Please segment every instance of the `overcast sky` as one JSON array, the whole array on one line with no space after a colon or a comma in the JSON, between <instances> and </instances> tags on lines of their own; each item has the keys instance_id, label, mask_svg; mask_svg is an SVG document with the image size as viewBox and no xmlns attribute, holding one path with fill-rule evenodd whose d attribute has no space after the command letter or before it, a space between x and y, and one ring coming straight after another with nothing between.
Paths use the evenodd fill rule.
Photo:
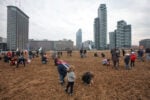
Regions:
<instances>
[{"instance_id":1,"label":"overcast sky","mask_svg":"<svg viewBox=\"0 0 150 100\"><path fill-rule=\"evenodd\" d=\"M88 40L93 40L93 26L94 20L98 15L98 8L100 4L105 3L107 7L108 33L115 30L117 25L117 21L121 20L125 20L127 23L132 25L132 44L134 45L138 45L140 39L150 38L150 19L149 21L150 14L150 0L0 0L0 36L5 37L6 37L6 33L7 27L6 29L7 20L6 22L7 16L7 10L6 6L9 5L15 5L17 6L30 17L29 22L29 38L42 40L41 39L55 40L70 39L74 41L75 43L76 37L76 33L80 27L82 30L83 41Z\"/></svg>"}]
</instances>

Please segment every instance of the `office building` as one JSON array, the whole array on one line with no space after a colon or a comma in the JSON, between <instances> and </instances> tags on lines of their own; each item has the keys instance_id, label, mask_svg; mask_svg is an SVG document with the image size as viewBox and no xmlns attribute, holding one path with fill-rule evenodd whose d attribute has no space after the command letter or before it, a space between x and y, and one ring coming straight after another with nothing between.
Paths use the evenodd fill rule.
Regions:
<instances>
[{"instance_id":1,"label":"office building","mask_svg":"<svg viewBox=\"0 0 150 100\"><path fill-rule=\"evenodd\" d=\"M76 33L76 47L77 49L81 49L82 47L82 30L80 28Z\"/></svg>"},{"instance_id":2,"label":"office building","mask_svg":"<svg viewBox=\"0 0 150 100\"><path fill-rule=\"evenodd\" d=\"M95 18L94 23L94 38L95 48L98 49L100 48L100 42L99 39L100 41L100 36L99 23L99 18Z\"/></svg>"},{"instance_id":3,"label":"office building","mask_svg":"<svg viewBox=\"0 0 150 100\"><path fill-rule=\"evenodd\" d=\"M115 48L131 48L131 41L132 43L131 34L131 25L127 25L127 23L123 20L119 21L117 23L117 28L114 32L110 32L109 34L110 44L110 49Z\"/></svg>"},{"instance_id":4,"label":"office building","mask_svg":"<svg viewBox=\"0 0 150 100\"><path fill-rule=\"evenodd\" d=\"M83 49L90 50L94 48L94 42L90 40L86 40L88 41L84 41L83 44Z\"/></svg>"},{"instance_id":5,"label":"office building","mask_svg":"<svg viewBox=\"0 0 150 100\"><path fill-rule=\"evenodd\" d=\"M16 50L17 48L20 49L27 49L28 41L29 24L29 17L22 11L17 7L13 6L7 6L7 43L8 49L12 50Z\"/></svg>"},{"instance_id":6,"label":"office building","mask_svg":"<svg viewBox=\"0 0 150 100\"><path fill-rule=\"evenodd\" d=\"M29 40L29 49L32 50L39 50L37 49L41 48L45 51L52 50L54 50L54 41L42 40Z\"/></svg>"},{"instance_id":7,"label":"office building","mask_svg":"<svg viewBox=\"0 0 150 100\"><path fill-rule=\"evenodd\" d=\"M109 32L109 42L110 40L109 48L112 49L115 47L116 47L116 31L112 32Z\"/></svg>"},{"instance_id":8,"label":"office building","mask_svg":"<svg viewBox=\"0 0 150 100\"><path fill-rule=\"evenodd\" d=\"M0 37L0 51L6 51L7 49L7 39L2 37Z\"/></svg>"},{"instance_id":9,"label":"office building","mask_svg":"<svg viewBox=\"0 0 150 100\"><path fill-rule=\"evenodd\" d=\"M7 51L7 43L0 43L0 51Z\"/></svg>"},{"instance_id":10,"label":"office building","mask_svg":"<svg viewBox=\"0 0 150 100\"><path fill-rule=\"evenodd\" d=\"M69 40L60 40L58 41L54 41L54 50L73 50L73 41Z\"/></svg>"},{"instance_id":11,"label":"office building","mask_svg":"<svg viewBox=\"0 0 150 100\"><path fill-rule=\"evenodd\" d=\"M63 40L56 41L42 40L35 40L31 39L30 41L29 39L29 45L30 43L29 48L31 50L39 50L37 49L41 48L45 51L52 50L67 50L71 49L71 51L74 47L73 46L73 41L69 40L65 40L67 39Z\"/></svg>"},{"instance_id":12,"label":"office building","mask_svg":"<svg viewBox=\"0 0 150 100\"><path fill-rule=\"evenodd\" d=\"M107 9L105 4L100 4L100 7L98 9L98 18L95 18L94 25L94 40L96 49L103 50L105 50L107 46Z\"/></svg>"},{"instance_id":13,"label":"office building","mask_svg":"<svg viewBox=\"0 0 150 100\"><path fill-rule=\"evenodd\" d=\"M0 38L0 43L7 43L7 38L1 37Z\"/></svg>"},{"instance_id":14,"label":"office building","mask_svg":"<svg viewBox=\"0 0 150 100\"><path fill-rule=\"evenodd\" d=\"M139 42L139 46L143 46L145 48L150 48L150 39L144 39Z\"/></svg>"}]
</instances>

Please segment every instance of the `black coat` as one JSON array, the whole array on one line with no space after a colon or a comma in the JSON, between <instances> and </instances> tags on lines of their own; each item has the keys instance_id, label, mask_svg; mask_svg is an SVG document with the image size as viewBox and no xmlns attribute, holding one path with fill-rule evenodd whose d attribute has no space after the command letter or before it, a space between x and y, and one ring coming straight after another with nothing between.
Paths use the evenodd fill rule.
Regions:
<instances>
[{"instance_id":1,"label":"black coat","mask_svg":"<svg viewBox=\"0 0 150 100\"><path fill-rule=\"evenodd\" d=\"M126 64L129 64L130 58L130 56L125 56L124 61Z\"/></svg>"}]
</instances>

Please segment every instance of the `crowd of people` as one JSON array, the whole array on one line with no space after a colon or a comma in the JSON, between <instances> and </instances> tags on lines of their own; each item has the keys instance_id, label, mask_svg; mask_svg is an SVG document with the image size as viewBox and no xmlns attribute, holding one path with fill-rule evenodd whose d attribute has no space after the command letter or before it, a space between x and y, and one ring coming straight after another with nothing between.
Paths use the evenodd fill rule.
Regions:
<instances>
[{"instance_id":1,"label":"crowd of people","mask_svg":"<svg viewBox=\"0 0 150 100\"><path fill-rule=\"evenodd\" d=\"M102 52L99 54L96 52L94 52L94 57L101 57L102 59L102 65L110 66L111 64L112 68L113 68L117 70L119 69L120 60L123 60L124 62L125 69L130 70L128 69L132 69L135 65L136 60L141 61L141 62L148 61L149 63L150 59L150 48L142 49L144 48L139 47L139 49L135 50L132 49L128 50L130 49L125 50L125 49L120 50L117 48L115 48L110 50L111 57L107 56ZM109 63L113 62L112 63L112 64Z\"/></svg>"},{"instance_id":2,"label":"crowd of people","mask_svg":"<svg viewBox=\"0 0 150 100\"><path fill-rule=\"evenodd\" d=\"M128 51L130 50L126 50L122 49L122 54L124 61L125 65L125 69L130 70L128 69L132 69L135 65L136 58L138 61L145 62L143 61L148 61L149 63L150 59L150 49L149 48L143 49L144 48L140 48L137 50L130 49L132 50ZM112 49L111 51L113 66L116 70L117 69L119 68L119 63L121 55L121 54L119 49ZM144 52L146 57L145 58L147 59L144 59Z\"/></svg>"},{"instance_id":3,"label":"crowd of people","mask_svg":"<svg viewBox=\"0 0 150 100\"><path fill-rule=\"evenodd\" d=\"M25 51L8 51L4 53L1 53L0 55L2 56L0 57L2 61L2 58L5 63L9 63L11 66L16 65L16 68L18 68L20 64L23 64L25 67L27 60L25 57L27 54L27 52Z\"/></svg>"},{"instance_id":4,"label":"crowd of people","mask_svg":"<svg viewBox=\"0 0 150 100\"><path fill-rule=\"evenodd\" d=\"M104 52L101 52L100 55L96 52L94 52L94 57L100 57L102 58L102 62L101 60L103 66L112 66L113 69L119 70L120 62L121 61L123 57L124 65L126 70L129 70L135 67L136 60L143 62L145 61L144 57L144 53L146 57L146 61L150 61L150 48L147 48L145 51L143 48L139 48L137 51L130 49L132 50L123 50L125 49L120 50L116 48L115 48L111 50L110 49L110 53L111 57L106 55ZM57 66L57 70L59 75L59 81L62 86L64 86L65 85L65 87L64 91L70 95L73 95L74 90L73 89L75 83L76 77L75 70L75 66L69 64L61 59L62 53L63 52L54 52L51 56L54 62L54 65ZM11 65L16 65L16 68L18 68L20 64L23 64L25 67L28 60L28 59L32 59L35 57L39 57L39 53L40 54L42 64L47 64L48 60L48 56L45 51L38 53L40 52L38 51L33 52L31 51L8 51L8 52L1 54L0 55L0 60L4 59L4 62L8 63ZM93 81L94 77L94 73L89 71L85 71L82 75L81 78L81 82L82 80L83 84L87 84L91 85L95 82ZM80 50L80 56L81 58L86 57L87 53L87 51L85 50ZM66 86L65 83L65 78L67 75L67 82ZM72 52L71 50L71 54L67 52L67 55L72 56ZM122 50L122 55L121 53ZM111 63L112 61L112 65Z\"/></svg>"},{"instance_id":5,"label":"crowd of people","mask_svg":"<svg viewBox=\"0 0 150 100\"><path fill-rule=\"evenodd\" d=\"M16 66L17 69L21 63L22 64L24 65L25 68L26 64L30 63L33 58L38 57L39 57L39 51L38 50L36 51L19 50L13 51L15 50L12 51L8 51L2 52L0 54L0 60L2 60L6 63L7 63L12 66ZM45 57L46 55L40 53L41 55L41 57Z\"/></svg>"}]
</instances>

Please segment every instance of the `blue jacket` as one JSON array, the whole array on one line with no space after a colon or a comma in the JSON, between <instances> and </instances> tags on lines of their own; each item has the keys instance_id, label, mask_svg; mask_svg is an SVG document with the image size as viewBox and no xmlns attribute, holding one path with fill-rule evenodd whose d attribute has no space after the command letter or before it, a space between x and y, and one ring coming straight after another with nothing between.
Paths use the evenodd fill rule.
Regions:
<instances>
[{"instance_id":1,"label":"blue jacket","mask_svg":"<svg viewBox=\"0 0 150 100\"><path fill-rule=\"evenodd\" d=\"M69 65L67 64L58 64L57 67L59 74L64 75L68 74L67 73L67 67L69 67Z\"/></svg>"}]
</instances>

